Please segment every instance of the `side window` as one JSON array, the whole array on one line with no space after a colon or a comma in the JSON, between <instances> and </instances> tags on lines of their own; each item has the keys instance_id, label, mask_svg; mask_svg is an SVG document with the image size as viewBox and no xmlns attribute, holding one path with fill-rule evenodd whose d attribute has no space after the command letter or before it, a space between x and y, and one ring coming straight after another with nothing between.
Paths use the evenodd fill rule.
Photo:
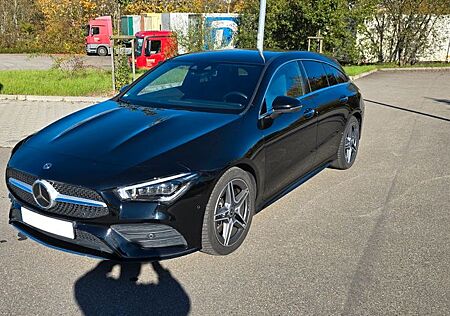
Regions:
<instances>
[{"instance_id":1,"label":"side window","mask_svg":"<svg viewBox=\"0 0 450 316\"><path fill-rule=\"evenodd\" d=\"M325 64L324 64L326 71L328 80L330 84L331 85L343 83L348 81L348 77L335 67Z\"/></svg>"},{"instance_id":2,"label":"side window","mask_svg":"<svg viewBox=\"0 0 450 316\"><path fill-rule=\"evenodd\" d=\"M335 71L336 73L337 69L327 64L323 64L323 65L325 69L329 85L332 86L337 84L337 78L335 75Z\"/></svg>"},{"instance_id":3,"label":"side window","mask_svg":"<svg viewBox=\"0 0 450 316\"><path fill-rule=\"evenodd\" d=\"M153 54L159 53L161 50L161 41L159 40L153 40L155 41L151 41L150 49L150 53Z\"/></svg>"},{"instance_id":4,"label":"side window","mask_svg":"<svg viewBox=\"0 0 450 316\"><path fill-rule=\"evenodd\" d=\"M264 113L271 110L273 101L277 96L288 96L292 97L297 98L305 94L306 89L305 80L302 78L299 67L297 62L293 61L280 67L275 73L270 83L265 96L265 106L267 107L262 109L262 113Z\"/></svg>"},{"instance_id":5,"label":"side window","mask_svg":"<svg viewBox=\"0 0 450 316\"><path fill-rule=\"evenodd\" d=\"M348 76L342 72L336 69L335 75L338 83L342 83L350 81L349 80Z\"/></svg>"},{"instance_id":6,"label":"side window","mask_svg":"<svg viewBox=\"0 0 450 316\"><path fill-rule=\"evenodd\" d=\"M100 32L99 27L92 27L91 29L92 35L96 35L100 34Z\"/></svg>"},{"instance_id":7,"label":"side window","mask_svg":"<svg viewBox=\"0 0 450 316\"><path fill-rule=\"evenodd\" d=\"M312 61L302 61L303 64L308 78L311 90L311 91L315 91L317 90L328 86L327 76L325 72L325 70L322 64L323 63Z\"/></svg>"}]
</instances>

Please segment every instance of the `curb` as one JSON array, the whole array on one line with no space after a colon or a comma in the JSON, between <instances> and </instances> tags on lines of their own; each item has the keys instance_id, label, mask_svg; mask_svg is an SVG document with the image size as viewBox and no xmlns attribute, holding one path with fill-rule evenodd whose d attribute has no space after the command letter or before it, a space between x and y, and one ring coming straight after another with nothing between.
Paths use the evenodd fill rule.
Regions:
<instances>
[{"instance_id":1,"label":"curb","mask_svg":"<svg viewBox=\"0 0 450 316\"><path fill-rule=\"evenodd\" d=\"M111 98L106 97L87 97L65 96L50 96L28 95L12 95L0 94L0 100L9 100L28 101L32 101L55 102L71 102L96 103L100 103Z\"/></svg>"},{"instance_id":2,"label":"curb","mask_svg":"<svg viewBox=\"0 0 450 316\"><path fill-rule=\"evenodd\" d=\"M353 76L350 76L351 80L356 80L370 75L378 71L378 69L376 69L363 73Z\"/></svg>"},{"instance_id":3,"label":"curb","mask_svg":"<svg viewBox=\"0 0 450 316\"><path fill-rule=\"evenodd\" d=\"M450 69L450 67L411 67L409 68L382 68L378 70L383 71L387 71L387 72L391 71L393 72L400 71L420 71L424 70L429 71L449 71Z\"/></svg>"},{"instance_id":4,"label":"curb","mask_svg":"<svg viewBox=\"0 0 450 316\"><path fill-rule=\"evenodd\" d=\"M450 71L450 67L410 67L408 68L384 68L376 69L363 73L354 76L350 76L351 80L356 80L370 75L379 71L388 72L392 72L413 71Z\"/></svg>"}]
</instances>

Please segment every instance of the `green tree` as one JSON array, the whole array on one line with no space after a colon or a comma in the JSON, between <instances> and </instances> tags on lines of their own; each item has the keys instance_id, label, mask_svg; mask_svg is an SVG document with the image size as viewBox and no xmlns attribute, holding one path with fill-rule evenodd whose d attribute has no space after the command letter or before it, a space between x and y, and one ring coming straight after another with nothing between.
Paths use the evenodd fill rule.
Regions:
<instances>
[{"instance_id":1,"label":"green tree","mask_svg":"<svg viewBox=\"0 0 450 316\"><path fill-rule=\"evenodd\" d=\"M370 13L371 6L369 1L343 0L269 0L267 6L264 49L285 50L307 50L307 36L316 36L320 30L321 34L324 38L324 51L345 62L353 62L357 60L359 55L356 46L356 34L359 26ZM259 0L251 0L246 2L242 10L240 30L238 36L238 46L245 48L255 48L259 11Z\"/></svg>"}]
</instances>

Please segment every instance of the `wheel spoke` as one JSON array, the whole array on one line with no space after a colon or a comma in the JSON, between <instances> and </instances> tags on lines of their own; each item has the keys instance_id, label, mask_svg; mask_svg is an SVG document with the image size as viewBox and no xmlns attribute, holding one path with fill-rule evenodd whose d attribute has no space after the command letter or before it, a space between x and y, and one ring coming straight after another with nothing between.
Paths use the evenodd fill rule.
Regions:
<instances>
[{"instance_id":1,"label":"wheel spoke","mask_svg":"<svg viewBox=\"0 0 450 316\"><path fill-rule=\"evenodd\" d=\"M247 189L243 189L237 196L236 194L235 201L235 207L236 209L240 208L247 198L249 193L249 190Z\"/></svg>"},{"instance_id":2,"label":"wheel spoke","mask_svg":"<svg viewBox=\"0 0 450 316\"><path fill-rule=\"evenodd\" d=\"M226 216L229 211L229 209L228 208L224 206L225 207L220 208L216 213L214 217L214 221L217 222L222 221L228 218Z\"/></svg>"},{"instance_id":3,"label":"wheel spoke","mask_svg":"<svg viewBox=\"0 0 450 316\"><path fill-rule=\"evenodd\" d=\"M243 217L240 213L236 213L236 214L235 218L234 223L237 228L240 228L245 229L247 224L245 220L245 214Z\"/></svg>"},{"instance_id":4,"label":"wheel spoke","mask_svg":"<svg viewBox=\"0 0 450 316\"><path fill-rule=\"evenodd\" d=\"M346 157L347 163L350 163L351 161L352 153L352 149L350 148L348 148L346 152Z\"/></svg>"},{"instance_id":5,"label":"wheel spoke","mask_svg":"<svg viewBox=\"0 0 450 316\"><path fill-rule=\"evenodd\" d=\"M228 222L223 223L223 229L222 236L224 240L224 244L226 247L229 243L231 236L233 225L233 219L229 218L228 221Z\"/></svg>"},{"instance_id":6,"label":"wheel spoke","mask_svg":"<svg viewBox=\"0 0 450 316\"><path fill-rule=\"evenodd\" d=\"M233 185L233 181L230 181L227 185L226 190L225 203L229 204L227 205L231 205L233 204L235 199L235 195Z\"/></svg>"},{"instance_id":7,"label":"wheel spoke","mask_svg":"<svg viewBox=\"0 0 450 316\"><path fill-rule=\"evenodd\" d=\"M347 136L346 139L345 143L344 144L344 149L349 149L347 148L351 147L352 141L351 137Z\"/></svg>"}]
</instances>

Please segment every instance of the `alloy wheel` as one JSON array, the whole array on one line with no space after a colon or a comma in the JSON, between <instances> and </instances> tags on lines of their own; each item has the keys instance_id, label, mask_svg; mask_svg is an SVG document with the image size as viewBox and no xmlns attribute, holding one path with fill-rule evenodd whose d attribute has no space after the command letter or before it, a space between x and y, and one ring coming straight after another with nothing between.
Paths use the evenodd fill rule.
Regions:
<instances>
[{"instance_id":1,"label":"alloy wheel","mask_svg":"<svg viewBox=\"0 0 450 316\"><path fill-rule=\"evenodd\" d=\"M249 188L246 182L241 179L233 179L225 186L220 194L215 206L214 221L215 234L220 244L227 247L232 245L238 241L246 229L250 214L249 209L250 196L249 192Z\"/></svg>"},{"instance_id":2,"label":"alloy wheel","mask_svg":"<svg viewBox=\"0 0 450 316\"><path fill-rule=\"evenodd\" d=\"M357 151L358 147L359 137L359 129L358 124L354 123L348 128L347 133L345 138L344 151L345 159L348 164L349 164L353 161L356 156Z\"/></svg>"}]
</instances>

